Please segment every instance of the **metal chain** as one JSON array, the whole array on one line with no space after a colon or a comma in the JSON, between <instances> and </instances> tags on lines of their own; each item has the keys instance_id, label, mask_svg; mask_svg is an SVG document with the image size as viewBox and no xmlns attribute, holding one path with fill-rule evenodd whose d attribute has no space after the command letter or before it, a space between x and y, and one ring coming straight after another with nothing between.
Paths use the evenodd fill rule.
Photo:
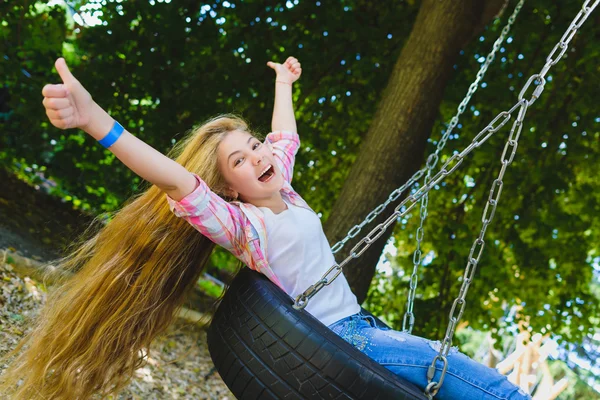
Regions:
<instances>
[{"instance_id":1,"label":"metal chain","mask_svg":"<svg viewBox=\"0 0 600 400\"><path fill-rule=\"evenodd\" d=\"M454 172L462 163L465 157L475 149L480 146L509 121L513 112L527 100L521 100L508 111L501 112L492 122L477 134L470 144L461 153L456 153L448 159L441 169L431 180L428 184L423 186L413 194L409 195L400 203L396 207L393 213L383 222L377 225L368 235L363 238L352 248L349 256L339 264L335 263L323 276L318 282L311 286L303 293L297 296L294 304L294 308L301 309L305 307L309 299L325 286L330 284L341 272L343 267L352 259L360 257L368 248L374 242L384 233L386 229L398 219L403 217L416 206L417 202L427 193L447 176ZM327 277L333 272L334 276L330 279Z\"/></svg>"},{"instance_id":2,"label":"metal chain","mask_svg":"<svg viewBox=\"0 0 600 400\"><path fill-rule=\"evenodd\" d=\"M362 229L366 225L374 220L390 203L395 201L411 186L422 178L426 171L426 166L413 175L405 184L391 192L387 200L378 206L368 214L366 218L359 224L350 229L346 237L334 245L331 249L333 254L337 253L346 243L346 242L355 237Z\"/></svg>"},{"instance_id":3,"label":"metal chain","mask_svg":"<svg viewBox=\"0 0 600 400\"><path fill-rule=\"evenodd\" d=\"M434 153L429 156L426 163L427 173L424 182L425 186L430 181L433 170L439 159L439 154L445 146L446 142L458 123L459 118L463 113L471 98L478 88L479 83L484 76L487 70L517 17L523 5L525 0L520 0L517 4L507 23L503 28L500 35L494 43L491 51L487 56L483 64L477 74L475 80L470 86L466 95L457 108L457 113L451 119L447 129L443 134ZM403 319L402 330L411 334L414 326L415 319L413 311L414 300L418 283L418 271L422 261L422 253L421 246L424 236L424 223L428 213L428 193L421 199L420 212L420 224L416 231L416 248L413 254L413 268L410 279L406 310Z\"/></svg>"},{"instance_id":4,"label":"metal chain","mask_svg":"<svg viewBox=\"0 0 600 400\"><path fill-rule=\"evenodd\" d=\"M498 202L503 184L502 180L507 167L512 161L516 152L525 114L531 101L524 99L520 99L509 111L502 111L482 132L490 129L496 121L501 120L499 126L492 129L497 130L509 121L513 112L519 109L517 117L513 124L502 155L502 167L497 179L493 183L482 217L483 226L478 237L474 242L469 253L469 260L463 276L463 283L459 294L453 304L450 314L450 321L439 353L435 357L427 372L428 384L425 394L435 395L443 382L447 367L447 361L446 357L450 347L453 334L457 324L464 310L466 304L465 297L475 272L476 267L483 252L484 244L483 236L494 215ZM440 359L443 363L442 374L438 382L432 382L435 371L435 362ZM460 306L459 315L455 316L456 306ZM510 149L509 158L507 155Z\"/></svg>"},{"instance_id":5,"label":"metal chain","mask_svg":"<svg viewBox=\"0 0 600 400\"><path fill-rule=\"evenodd\" d=\"M561 59L566 52L569 44L578 30L600 2L596 0L590 6L591 0L585 0L583 6L559 41L547 57L546 62L539 73L530 77L519 94L517 103L509 110L499 113L484 129L480 131L466 148L450 157L432 179L413 194L406 197L386 220L378 225L351 249L351 254L339 264L335 263L316 284L312 285L303 293L296 297L293 307L301 310L315 294L325 286L329 285L342 272L342 268L352 259L360 257L374 241L378 239L390 225L413 209L419 200L423 197L435 186L458 168L469 153L480 146L511 119L513 111L520 110L512 127L501 157L501 167L498 177L493 183L482 217L483 226L478 237L472 245L463 277L463 282L458 296L454 301L449 316L449 323L439 353L434 358L427 372L428 383L424 394L430 399L438 392L443 383L447 367L447 355L450 349L455 329L463 314L466 303L465 298L474 275L485 245L483 238L487 229L493 218L500 196L503 184L502 180L507 168L512 162L516 153L525 115L528 107L536 101L544 90L546 72ZM363 222L351 229L348 236L333 247L338 251L349 238L355 237L365 224L372 221L376 216L375 212L379 213L392 201L396 200L402 193L425 173L426 167L416 172L407 183L392 192L387 201L371 212ZM433 381L438 360L442 361L442 372L438 381ZM525 95L534 81L536 85L530 99L525 99ZM335 269L334 275L331 279L327 278ZM454 316L458 305L458 315Z\"/></svg>"},{"instance_id":6,"label":"metal chain","mask_svg":"<svg viewBox=\"0 0 600 400\"><path fill-rule=\"evenodd\" d=\"M490 63L493 61L495 53L500 44L498 39L494 45L492 52L486 57L486 61L478 73L476 79L470 86L467 95L458 108L459 112L450 122L449 129L439 142L436 152L427 159L427 165L419 170L400 187L391 192L386 201L378 206L367 215L363 221L350 229L346 237L335 244L331 249L333 254L341 250L348 241L358 235L364 226L372 222L391 203L397 201L408 188L412 187L414 183L418 182L429 169L433 169L438 161L438 154L445 145L448 137L458 122L458 116L463 113L470 98L475 92ZM296 299L294 306L297 310L305 307L309 299L325 286L332 282L339 275L338 271L331 280L327 280L327 276L335 269L340 266L335 263L322 277L322 278L300 295ZM513 23L524 1L520 1L510 18L508 24L503 29L500 37L504 38ZM302 298L304 302L298 302Z\"/></svg>"},{"instance_id":7,"label":"metal chain","mask_svg":"<svg viewBox=\"0 0 600 400\"><path fill-rule=\"evenodd\" d=\"M428 169L429 164L435 166L438 160L437 154L435 157L430 156L427 161L428 165L419 170L400 187L391 192L387 200L370 212L364 220L350 229L346 237L336 243L331 249L333 254L341 250L348 241L356 236L362 229L366 225L373 221L390 203L395 201L410 187L421 179ZM486 71L479 70L476 81L470 85L468 96L471 96L476 91L476 87ZM450 133L449 133L440 140L437 148L443 148ZM461 114L466 108L466 103L464 99L459 107ZM485 66L486 70L491 61L489 54L486 58ZM509 19L509 24L512 24L516 15L514 12ZM458 122L458 116L452 119L450 123L456 125ZM506 26L501 33L505 35Z\"/></svg>"},{"instance_id":8,"label":"metal chain","mask_svg":"<svg viewBox=\"0 0 600 400\"><path fill-rule=\"evenodd\" d=\"M500 126L496 130L510 119L512 112L519 108L518 115L512 127L501 157L501 168L497 178L493 183L482 217L482 228L479 235L472 245L468 258L459 295L454 301L449 316L449 322L444 339L438 353L434 358L427 371L428 384L424 393L430 397L434 396L439 390L443 382L447 367L447 356L450 349L455 329L463 314L466 303L466 295L473 278L485 245L484 236L487 228L493 218L502 190L504 174L507 168L512 162L516 153L523 120L528 107L540 96L544 89L545 76L549 69L559 61L565 53L570 42L578 30L600 2L600 0L595 0L590 7L591 0L586 0L581 9L575 17L567 30L547 57L546 62L539 73L531 76L519 94L518 101L508 112L501 112L487 128L494 125L495 121L502 119ZM433 381L436 369L436 364L438 360L442 361L442 372L438 381ZM529 87L533 82L538 82L529 100L524 98Z\"/></svg>"}]
</instances>

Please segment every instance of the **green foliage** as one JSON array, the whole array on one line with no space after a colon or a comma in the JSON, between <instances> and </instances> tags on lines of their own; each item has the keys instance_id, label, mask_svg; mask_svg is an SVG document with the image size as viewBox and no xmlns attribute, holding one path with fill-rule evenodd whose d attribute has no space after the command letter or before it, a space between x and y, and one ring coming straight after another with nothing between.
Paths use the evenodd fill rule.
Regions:
<instances>
[{"instance_id":1,"label":"green foliage","mask_svg":"<svg viewBox=\"0 0 600 400\"><path fill-rule=\"evenodd\" d=\"M222 295L223 291L223 288L211 281L206 279L200 279L198 282L198 286L200 287L203 292L214 298L217 298Z\"/></svg>"},{"instance_id":2,"label":"green foliage","mask_svg":"<svg viewBox=\"0 0 600 400\"><path fill-rule=\"evenodd\" d=\"M550 371L556 382L561 379L566 378L570 384L566 388L557 399L561 400L598 399L598 393L593 389L589 383L593 381L592 372L579 368L574 371L572 366L561 360L554 360L549 362Z\"/></svg>"},{"instance_id":3,"label":"green foliage","mask_svg":"<svg viewBox=\"0 0 600 400\"><path fill-rule=\"evenodd\" d=\"M303 76L294 86L294 103L302 145L297 156L293 185L325 220L360 149L361 137L371 124L376 106L419 8L419 2L394 1L381 8L378 3L359 0L336 2L286 2L267 6L260 1L220 2L214 7L190 0L162 2L152 0L137 2L89 1L100 6L102 24L89 27L73 24L61 7L22 6L0 3L2 48L0 72L5 79L0 98L0 161L33 180L41 172L58 184L52 191L94 213L115 210L130 196L145 187L143 181L81 131L56 129L48 123L41 101L43 84L59 82L52 65L58 56L66 56L72 71L99 103L134 134L164 153L193 125L219 113L236 112L247 118L259 133L270 131L274 85L273 71L265 65L294 54L303 64ZM485 250L469 293L463 319L471 328L494 331L516 322L506 318L512 305L522 305L534 332L552 331L560 340L580 341L598 326L598 293L592 265L598 258L600 198L597 177L600 173L600 116L597 109L598 65L600 25L593 14L573 41L565 58L551 69L544 93L528 111L516 158L506 173L499 206L487 232ZM415 311L417 318L415 333L431 337L442 337L452 302L456 296L471 244L481 229L481 216L492 182L499 172L501 153L508 134L508 125L467 158L461 167L431 193L423 250L431 255L420 271ZM463 147L500 111L510 109L529 76L538 71L578 10L581 2L532 0L526 3L510 35L448 143L443 156ZM391 274L377 273L369 295L367 306L399 329L401 325L415 245L414 234L419 214L416 208L411 218L396 227L394 238L397 255L389 257ZM443 130L453 114L507 18L506 14L501 22L489 25L458 57L427 151L432 153ZM212 262L234 269L235 259L223 250L216 250ZM67 14L79 9L80 4L72 4Z\"/></svg>"},{"instance_id":4,"label":"green foliage","mask_svg":"<svg viewBox=\"0 0 600 400\"><path fill-rule=\"evenodd\" d=\"M578 342L597 328L598 296L590 291L590 283L598 280L598 274L594 275L592 251L597 251L600 203L595 178L600 171L600 116L594 105L595 89L599 82L597 71L597 27L593 23L583 26L564 59L552 68L544 94L528 110L515 159L507 170L500 200L492 223L487 230L485 250L469 292L463 320L476 329L491 330L496 334L503 325L515 322L504 320L513 304L524 305L523 314L530 317L530 325L535 332L551 331L561 339ZM433 256L419 272L419 290L415 303L416 333L442 338L445 330L451 305L457 295L471 245L481 230L481 218L492 184L500 168L500 159L509 130L509 124L468 157L456 173L448 177L430 196L423 251ZM477 133L502 110L507 110L516 102L518 93L529 77L543 66L546 56L557 42L580 7L579 1L554 5L529 2L522 11L502 52L498 56L447 145L446 154L465 148ZM457 72L449 86L430 142L429 151L433 152L444 127L443 121L449 121L479 67L478 58L486 55L502 26L492 26L463 51L456 65ZM378 293L372 285L368 304L390 304L390 293L406 299L420 211L416 207L406 225L398 225L394 236L398 254L390 265L399 278L375 277L390 280L386 293ZM395 327L401 327L402 315L394 315ZM395 298L389 312L397 308Z\"/></svg>"}]
</instances>

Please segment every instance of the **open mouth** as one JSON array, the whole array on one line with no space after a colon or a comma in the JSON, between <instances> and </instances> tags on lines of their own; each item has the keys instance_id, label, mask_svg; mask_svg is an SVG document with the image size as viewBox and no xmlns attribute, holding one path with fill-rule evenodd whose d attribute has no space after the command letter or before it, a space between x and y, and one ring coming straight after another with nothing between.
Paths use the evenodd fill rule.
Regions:
<instances>
[{"instance_id":1,"label":"open mouth","mask_svg":"<svg viewBox=\"0 0 600 400\"><path fill-rule=\"evenodd\" d=\"M257 179L263 183L269 181L275 174L275 172L273 167L272 165Z\"/></svg>"}]
</instances>

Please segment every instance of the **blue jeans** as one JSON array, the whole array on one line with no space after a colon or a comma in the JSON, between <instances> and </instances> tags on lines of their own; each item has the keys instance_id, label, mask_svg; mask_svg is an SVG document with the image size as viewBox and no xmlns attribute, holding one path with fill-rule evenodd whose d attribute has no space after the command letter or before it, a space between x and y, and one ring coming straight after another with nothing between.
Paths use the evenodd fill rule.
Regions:
<instances>
[{"instance_id":1,"label":"blue jeans","mask_svg":"<svg viewBox=\"0 0 600 400\"><path fill-rule=\"evenodd\" d=\"M428 368L439 351L440 341L432 341L400 331L396 331L384 326L378 325L373 317L365 315L362 311L328 325L330 329L356 348L395 374L424 390L428 383L426 375ZM532 398L496 370L474 361L452 346L447 356L448 365L443 384L434 399L467 399L472 400L503 399L518 400ZM436 371L433 381L439 381L443 363L439 359L436 364Z\"/></svg>"}]
</instances>

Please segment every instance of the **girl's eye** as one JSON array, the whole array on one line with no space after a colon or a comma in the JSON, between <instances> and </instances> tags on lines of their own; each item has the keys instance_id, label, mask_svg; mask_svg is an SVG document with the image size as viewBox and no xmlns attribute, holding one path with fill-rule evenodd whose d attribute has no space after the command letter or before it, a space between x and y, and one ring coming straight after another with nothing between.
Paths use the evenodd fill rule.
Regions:
<instances>
[{"instance_id":1,"label":"girl's eye","mask_svg":"<svg viewBox=\"0 0 600 400\"><path fill-rule=\"evenodd\" d=\"M252 148L253 148L253 150L260 146L261 144L262 143L258 142L254 144ZM239 159L234 162L234 167L238 165L240 160L244 159L242 158Z\"/></svg>"}]
</instances>

